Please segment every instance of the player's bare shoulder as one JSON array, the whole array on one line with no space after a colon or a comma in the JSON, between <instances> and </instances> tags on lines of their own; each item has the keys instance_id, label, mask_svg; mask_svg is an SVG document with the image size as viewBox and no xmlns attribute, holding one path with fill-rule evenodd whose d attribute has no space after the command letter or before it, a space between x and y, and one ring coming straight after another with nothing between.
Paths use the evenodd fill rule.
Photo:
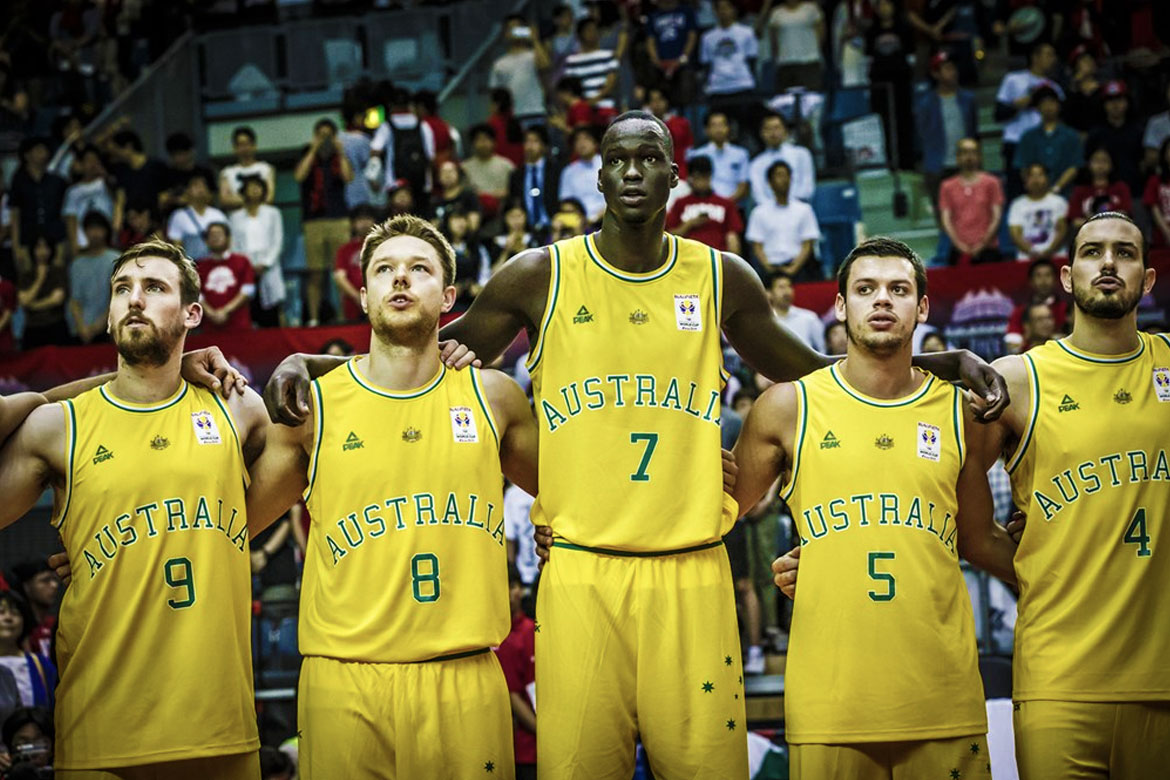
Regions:
<instances>
[{"instance_id":1,"label":"player's bare shoulder","mask_svg":"<svg viewBox=\"0 0 1170 780\"><path fill-rule=\"evenodd\" d=\"M1031 392L1029 383L1027 362L1022 355L1007 355L992 362L991 366L1004 377L1011 400L1001 419L1012 431L1019 434L1027 423L1031 400Z\"/></svg>"},{"instance_id":2,"label":"player's bare shoulder","mask_svg":"<svg viewBox=\"0 0 1170 780\"><path fill-rule=\"evenodd\" d=\"M771 385L758 397L749 413L749 419L754 418L754 422L761 434L770 440L781 443L786 453L792 453L800 409L797 386L792 381Z\"/></svg>"},{"instance_id":3,"label":"player's bare shoulder","mask_svg":"<svg viewBox=\"0 0 1170 780\"><path fill-rule=\"evenodd\" d=\"M10 439L11 446L17 447L23 453L37 457L47 463L54 475L63 475L67 467L66 456L68 431L67 410L63 403L53 403L39 406L31 412Z\"/></svg>"},{"instance_id":4,"label":"player's bare shoulder","mask_svg":"<svg viewBox=\"0 0 1170 780\"><path fill-rule=\"evenodd\" d=\"M480 374L485 395L492 412L500 424L506 427L509 422L518 420L524 417L532 417L526 394L517 382L504 372L493 369L482 369Z\"/></svg>"}]
</instances>

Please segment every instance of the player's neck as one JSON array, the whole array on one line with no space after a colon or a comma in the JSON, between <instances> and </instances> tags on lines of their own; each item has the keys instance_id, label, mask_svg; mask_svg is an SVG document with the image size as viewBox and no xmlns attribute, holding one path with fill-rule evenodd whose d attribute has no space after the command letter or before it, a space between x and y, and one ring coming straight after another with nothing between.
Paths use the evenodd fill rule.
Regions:
<instances>
[{"instance_id":1,"label":"player's neck","mask_svg":"<svg viewBox=\"0 0 1170 780\"><path fill-rule=\"evenodd\" d=\"M1094 318L1078 308L1075 313L1073 330L1068 340L1073 347L1081 351L1101 355L1121 355L1134 351L1139 345L1140 340L1138 334L1136 315L1136 310L1119 319L1110 319Z\"/></svg>"},{"instance_id":2,"label":"player's neck","mask_svg":"<svg viewBox=\"0 0 1170 780\"><path fill-rule=\"evenodd\" d=\"M110 392L119 399L132 403L146 404L162 401L171 397L177 392L182 381L181 374L182 347L173 352L166 362L160 365L129 364L119 355L116 377L110 382Z\"/></svg>"},{"instance_id":3,"label":"player's neck","mask_svg":"<svg viewBox=\"0 0 1170 780\"><path fill-rule=\"evenodd\" d=\"M912 349L909 343L893 353L879 354L861 348L851 342L848 347L846 359L838 363L838 370L847 383L855 389L870 397L887 400L901 398L910 394L921 385L924 376L912 368Z\"/></svg>"},{"instance_id":4,"label":"player's neck","mask_svg":"<svg viewBox=\"0 0 1170 780\"><path fill-rule=\"evenodd\" d=\"M358 367L372 383L386 389L397 391L411 390L427 384L440 371L440 363L437 336L418 344L399 344L382 341L373 333L368 358Z\"/></svg>"},{"instance_id":5,"label":"player's neck","mask_svg":"<svg viewBox=\"0 0 1170 780\"><path fill-rule=\"evenodd\" d=\"M670 245L664 241L664 230L665 214L663 213L643 224L622 224L611 214L607 214L601 229L595 236L596 245L604 260L620 270L635 273L651 272L661 267L666 261Z\"/></svg>"}]
</instances>

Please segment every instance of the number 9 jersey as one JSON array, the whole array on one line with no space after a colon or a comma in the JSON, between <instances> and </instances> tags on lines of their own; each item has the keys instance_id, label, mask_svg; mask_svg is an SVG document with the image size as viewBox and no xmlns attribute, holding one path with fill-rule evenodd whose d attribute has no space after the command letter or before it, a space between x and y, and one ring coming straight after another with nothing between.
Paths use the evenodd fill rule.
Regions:
<instances>
[{"instance_id":1,"label":"number 9 jersey","mask_svg":"<svg viewBox=\"0 0 1170 780\"><path fill-rule=\"evenodd\" d=\"M57 654L61 674L56 696L56 766L60 769L96 769L244 753L259 748L254 710L250 652L251 581L245 506L246 470L235 426L225 405L212 392L183 383L173 397L155 404L134 404L115 398L105 385L65 402L67 478L55 512L55 524L71 560L73 576L62 601L57 632Z\"/></svg>"}]
</instances>

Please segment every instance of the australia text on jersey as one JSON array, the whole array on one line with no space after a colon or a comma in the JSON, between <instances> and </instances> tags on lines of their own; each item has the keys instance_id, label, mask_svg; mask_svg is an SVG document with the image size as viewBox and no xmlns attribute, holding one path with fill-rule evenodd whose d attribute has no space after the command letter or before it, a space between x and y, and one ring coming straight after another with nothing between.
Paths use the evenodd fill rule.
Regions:
<instances>
[{"instance_id":1,"label":"australia text on jersey","mask_svg":"<svg viewBox=\"0 0 1170 780\"><path fill-rule=\"evenodd\" d=\"M911 501L896 493L864 493L830 500L802 511L804 524L797 523L801 546L826 536L830 531L840 533L850 529L871 526L902 526L928 532L936 536L952 555L956 555L955 542L957 528L951 512L947 511L940 521L935 518L936 503L914 496ZM806 531L812 539L805 539Z\"/></svg>"},{"instance_id":2,"label":"australia text on jersey","mask_svg":"<svg viewBox=\"0 0 1170 780\"><path fill-rule=\"evenodd\" d=\"M559 389L560 399L553 393L541 393L541 409L549 433L555 432L583 411L597 411L607 407L620 408L628 406L663 409L677 411L719 426L719 390L701 391L695 382L682 382L676 376L665 381L652 374L609 374L605 378L589 377L564 385Z\"/></svg>"},{"instance_id":3,"label":"australia text on jersey","mask_svg":"<svg viewBox=\"0 0 1170 780\"><path fill-rule=\"evenodd\" d=\"M1069 504L1076 502L1083 495L1091 495L1107 487L1118 487L1124 484L1134 484L1151 481L1170 482L1170 466L1165 449L1158 451L1156 455L1140 450L1105 455L1096 460L1086 461L1073 468L1064 469L1052 476L1050 480L1057 489L1047 494L1038 489L1034 489L1034 499L1043 512L1046 521L1051 521Z\"/></svg>"},{"instance_id":4,"label":"australia text on jersey","mask_svg":"<svg viewBox=\"0 0 1170 780\"><path fill-rule=\"evenodd\" d=\"M106 523L94 536L94 542L87 545L83 552L92 580L110 562L114 561L122 548L133 546L143 538L154 539L162 533L217 531L222 534L242 554L248 540L246 517L237 507L231 507L224 525L225 507L222 499L215 499L215 519L212 518L211 503L206 497L200 496L193 515L189 516L187 503L181 498L171 498L142 505L119 515L110 523Z\"/></svg>"},{"instance_id":5,"label":"australia text on jersey","mask_svg":"<svg viewBox=\"0 0 1170 780\"><path fill-rule=\"evenodd\" d=\"M384 536L388 529L387 520L392 523L391 530L400 531L419 526L445 526L481 529L502 547L505 541L503 512L498 517L498 522L493 526L492 516L496 506L489 501L481 501L477 494L468 494L461 497L453 492L448 493L442 514L438 510L439 504L432 493L421 492L406 496L396 496L349 513L335 522L341 534L330 530L324 535L332 557L334 567L348 554L363 545L367 539L374 540ZM382 517L382 509L394 510L391 518ZM409 517L413 509L413 518Z\"/></svg>"}]
</instances>

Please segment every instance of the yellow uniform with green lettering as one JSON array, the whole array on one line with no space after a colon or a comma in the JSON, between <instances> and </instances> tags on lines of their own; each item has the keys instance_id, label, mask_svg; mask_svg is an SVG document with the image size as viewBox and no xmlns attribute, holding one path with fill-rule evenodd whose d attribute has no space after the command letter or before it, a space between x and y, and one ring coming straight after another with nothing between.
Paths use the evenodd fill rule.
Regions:
<instances>
[{"instance_id":1,"label":"yellow uniform with green lettering","mask_svg":"<svg viewBox=\"0 0 1170 780\"><path fill-rule=\"evenodd\" d=\"M1021 592L1015 638L1014 689L1017 752L1022 780L1072 775L1074 768L1091 767L1114 778L1163 777L1170 762L1170 503L1170 339L1139 333L1140 345L1127 355L1096 355L1076 349L1068 340L1053 341L1024 354L1030 390L1028 425L1008 466L1016 505L1027 512L1027 526L1014 561Z\"/></svg>"},{"instance_id":2,"label":"yellow uniform with green lettering","mask_svg":"<svg viewBox=\"0 0 1170 780\"><path fill-rule=\"evenodd\" d=\"M896 400L875 400L849 385L836 365L796 382L799 411L792 470L781 494L792 510L801 545L799 596L795 602L785 681L786 738L792 747L794 779L990 776L985 738L987 723L971 606L956 552L957 481L964 461L963 395L957 388L926 373L914 393ZM911 749L890 749L888 743L915 743ZM856 764L850 759L865 755L872 761Z\"/></svg>"},{"instance_id":3,"label":"yellow uniform with green lettering","mask_svg":"<svg viewBox=\"0 0 1170 780\"><path fill-rule=\"evenodd\" d=\"M592 237L573 238L550 246L551 276L545 313L529 360L540 427L540 492L532 511L534 523L550 525L557 539L541 580L537 612L537 734L542 778L628 778L633 770L635 734L643 739L655 774L666 777L747 777L747 762L741 663L732 581L721 539L735 521L736 505L723 491L720 446L720 394L724 380L720 342L722 265L719 254L697 242L666 236L666 262L653 273L635 274L620 271L602 258Z\"/></svg>"},{"instance_id":4,"label":"yellow uniform with green lettering","mask_svg":"<svg viewBox=\"0 0 1170 780\"><path fill-rule=\"evenodd\" d=\"M216 763L217 777L257 779L259 746L254 707L250 652L251 583L245 505L246 471L235 426L225 405L212 392L183 383L173 397L152 405L131 404L113 396L107 384L63 403L67 427L67 483L54 520L74 570L71 584L63 596L57 632L57 653L61 674L56 694L56 766L60 770L98 770L245 754L231 771Z\"/></svg>"},{"instance_id":5,"label":"yellow uniform with green lettering","mask_svg":"<svg viewBox=\"0 0 1170 780\"><path fill-rule=\"evenodd\" d=\"M366 378L367 359L359 357L313 382L316 428L305 499L312 519L301 594L299 641L304 662L299 683L300 770L303 777L432 778L513 777L510 701L503 673L490 647L498 646L510 629L499 441L496 424L484 395L480 370L449 371L443 367L425 386L402 392L379 387Z\"/></svg>"}]
</instances>

